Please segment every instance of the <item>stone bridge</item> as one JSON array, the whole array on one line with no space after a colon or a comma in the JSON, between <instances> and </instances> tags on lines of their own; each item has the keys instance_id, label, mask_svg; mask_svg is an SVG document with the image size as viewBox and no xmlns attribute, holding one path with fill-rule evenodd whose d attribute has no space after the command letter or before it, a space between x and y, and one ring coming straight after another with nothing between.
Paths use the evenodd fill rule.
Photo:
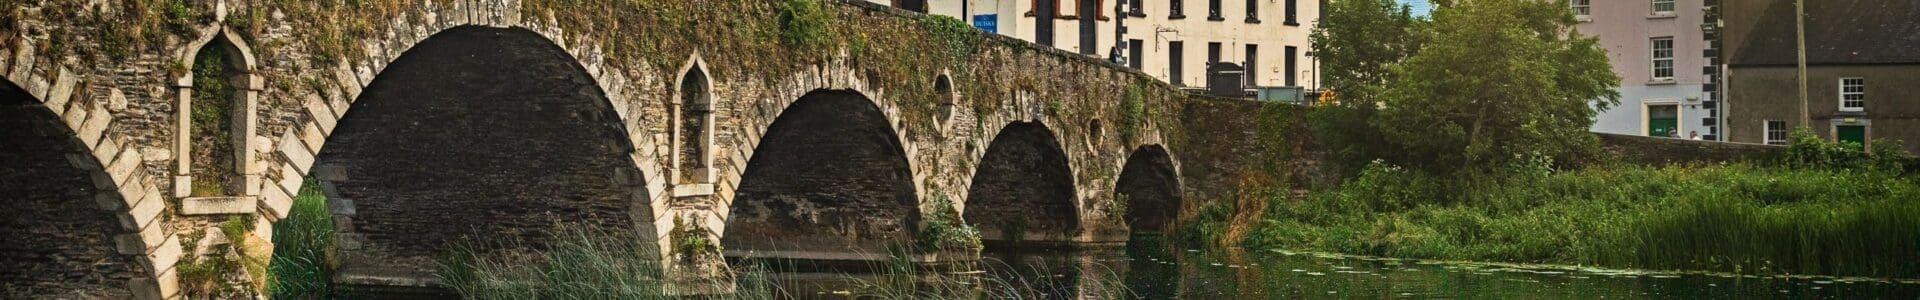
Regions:
<instances>
[{"instance_id":1,"label":"stone bridge","mask_svg":"<svg viewBox=\"0 0 1920 300\"><path fill-rule=\"evenodd\" d=\"M399 0L338 2L293 0L53 1L5 2L0 61L0 196L6 206L0 239L0 297L85 296L159 298L181 297L183 268L210 239L244 239L248 257L270 256L274 224L290 215L294 196L318 186L336 223L340 283L433 286L432 259L453 245L474 240L541 244L556 225L633 229L656 237L670 272L702 277L724 271L724 256L846 261L884 259L889 245L916 245L912 258L923 263L972 259L969 242L946 239L962 223L973 226L988 245L1079 245L1123 243L1131 232L1161 231L1194 205L1182 203L1182 112L1194 99L1145 75L1114 64L969 29L965 24L859 3L832 1Z\"/></svg>"}]
</instances>

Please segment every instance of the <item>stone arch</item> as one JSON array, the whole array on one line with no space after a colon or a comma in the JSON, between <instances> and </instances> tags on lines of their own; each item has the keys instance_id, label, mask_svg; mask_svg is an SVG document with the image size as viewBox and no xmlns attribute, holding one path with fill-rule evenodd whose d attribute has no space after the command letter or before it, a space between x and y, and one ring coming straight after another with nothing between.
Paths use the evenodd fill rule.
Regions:
<instances>
[{"instance_id":1,"label":"stone arch","mask_svg":"<svg viewBox=\"0 0 1920 300\"><path fill-rule=\"evenodd\" d=\"M713 170L714 100L713 85L707 65L697 52L689 58L687 64L680 69L672 89L674 97L668 106L674 113L672 127L674 151L670 154L674 163L672 178L676 187L674 197L703 196L712 194L715 175ZM688 185L685 189L678 185Z\"/></svg>"},{"instance_id":2,"label":"stone arch","mask_svg":"<svg viewBox=\"0 0 1920 300\"><path fill-rule=\"evenodd\" d=\"M907 149L892 116L877 102L862 92L846 90L811 90L783 108L760 135L752 138L752 154L743 167L732 201L725 205L727 222L722 240L730 256L833 260L872 260L885 258L887 245L912 243L921 215L918 189Z\"/></svg>"},{"instance_id":3,"label":"stone arch","mask_svg":"<svg viewBox=\"0 0 1920 300\"><path fill-rule=\"evenodd\" d=\"M122 147L123 141L104 131L114 117L99 103L73 93L81 85L75 76L63 69L46 77L35 76L23 82L9 77L0 77L0 140L9 141L0 145L0 198L8 208L0 217L0 240L8 241L9 254L0 258L0 297L13 298L63 297L100 298L163 298L178 291L173 264L179 258L181 249L160 217L166 206L161 194L147 181L140 168L145 159L135 147Z\"/></svg>"},{"instance_id":4,"label":"stone arch","mask_svg":"<svg viewBox=\"0 0 1920 300\"><path fill-rule=\"evenodd\" d=\"M548 240L547 229L559 221L597 227L629 227L652 235L655 208L650 200L662 184L655 177L651 152L651 140L634 133L627 102L620 100L574 55L548 35L528 29L462 25L445 28L410 44L378 73L363 80L342 68L337 75L345 95L324 90L307 96L308 121L297 124L281 139L278 151L285 160L277 187L267 198L277 217L284 217L289 197L297 192L308 174L318 178L336 221L342 265L336 279L345 283L393 285L433 285L431 257L457 241L514 239L536 245Z\"/></svg>"},{"instance_id":5,"label":"stone arch","mask_svg":"<svg viewBox=\"0 0 1920 300\"><path fill-rule=\"evenodd\" d=\"M1177 224L1179 216L1185 209L1180 180L1171 156L1163 146L1155 144L1138 146L1128 155L1115 183L1115 201L1120 201L1126 208L1122 220L1133 234L1161 233Z\"/></svg>"},{"instance_id":6,"label":"stone arch","mask_svg":"<svg viewBox=\"0 0 1920 300\"><path fill-rule=\"evenodd\" d=\"M174 138L175 167L173 171L173 196L185 202L201 201L230 202L225 196L258 196L261 176L251 145L256 132L258 95L264 87L261 76L255 73L257 63L251 49L243 38L224 25L209 25L200 30L199 38L178 51L179 64L185 66L197 66L203 53L220 53L224 55L227 70L221 76L229 82L219 83L200 82L201 86L218 84L230 87L229 107L194 102L196 70L172 73L176 106ZM192 133L196 131L194 109L226 110L234 115L225 118L231 129L209 131L209 133L224 131L229 137L196 137ZM207 150L194 145L196 138L202 142L225 140L232 146L214 150L231 151L230 162L195 162L196 150ZM231 178L206 173L205 168L223 168L232 168ZM217 192L195 191L196 187L226 186ZM200 182L215 179L230 181L225 184ZM230 211L215 211L206 213L233 213ZM242 206L241 212L252 212ZM203 212L185 211L190 214ZM203 127L212 124L199 124Z\"/></svg>"},{"instance_id":7,"label":"stone arch","mask_svg":"<svg viewBox=\"0 0 1920 300\"><path fill-rule=\"evenodd\" d=\"M999 128L976 165L968 187L963 219L980 230L983 239L993 244L1023 244L1029 242L1069 242L1080 234L1082 224L1077 185L1067 152L1058 136L1045 123L1038 121L1016 121Z\"/></svg>"}]
</instances>

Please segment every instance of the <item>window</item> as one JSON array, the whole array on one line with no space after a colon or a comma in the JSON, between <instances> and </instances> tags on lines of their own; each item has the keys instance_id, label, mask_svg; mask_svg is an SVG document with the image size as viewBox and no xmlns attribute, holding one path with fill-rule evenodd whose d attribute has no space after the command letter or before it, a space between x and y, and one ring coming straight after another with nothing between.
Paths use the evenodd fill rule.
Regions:
<instances>
[{"instance_id":1,"label":"window","mask_svg":"<svg viewBox=\"0 0 1920 300\"><path fill-rule=\"evenodd\" d=\"M1183 6L1184 7L1183 0L1170 0L1169 19L1183 19L1185 18Z\"/></svg>"},{"instance_id":2,"label":"window","mask_svg":"<svg viewBox=\"0 0 1920 300\"><path fill-rule=\"evenodd\" d=\"M1575 16L1591 16L1591 0L1571 0L1573 12Z\"/></svg>"},{"instance_id":3,"label":"window","mask_svg":"<svg viewBox=\"0 0 1920 300\"><path fill-rule=\"evenodd\" d=\"M1182 77L1183 59L1183 41L1170 41L1168 47L1170 55L1169 60L1169 73L1168 77L1171 84L1177 86L1184 86Z\"/></svg>"},{"instance_id":4,"label":"window","mask_svg":"<svg viewBox=\"0 0 1920 300\"><path fill-rule=\"evenodd\" d=\"M1130 39L1128 42L1128 51L1129 66L1137 70L1143 70L1143 40L1137 39Z\"/></svg>"},{"instance_id":5,"label":"window","mask_svg":"<svg viewBox=\"0 0 1920 300\"><path fill-rule=\"evenodd\" d=\"M922 13L927 13L927 0L896 0L892 2L894 7L906 10Z\"/></svg>"},{"instance_id":6,"label":"window","mask_svg":"<svg viewBox=\"0 0 1920 300\"><path fill-rule=\"evenodd\" d=\"M1864 111L1866 99L1865 86L1864 78L1854 78L1840 78L1840 111Z\"/></svg>"},{"instance_id":7,"label":"window","mask_svg":"<svg viewBox=\"0 0 1920 300\"><path fill-rule=\"evenodd\" d=\"M1214 64L1220 62L1222 44L1218 42L1209 42L1207 47L1207 67L1212 68Z\"/></svg>"},{"instance_id":8,"label":"window","mask_svg":"<svg viewBox=\"0 0 1920 300\"><path fill-rule=\"evenodd\" d=\"M1764 120L1765 132L1764 143L1771 145L1786 145L1788 135L1785 122L1778 120Z\"/></svg>"},{"instance_id":9,"label":"window","mask_svg":"<svg viewBox=\"0 0 1920 300\"><path fill-rule=\"evenodd\" d=\"M1246 0L1246 23L1259 23L1258 12L1258 0Z\"/></svg>"},{"instance_id":10,"label":"window","mask_svg":"<svg viewBox=\"0 0 1920 300\"><path fill-rule=\"evenodd\" d=\"M1298 9L1297 0L1285 0L1285 18L1284 25L1296 26L1300 25L1297 18L1298 14Z\"/></svg>"},{"instance_id":11,"label":"window","mask_svg":"<svg viewBox=\"0 0 1920 300\"><path fill-rule=\"evenodd\" d=\"M1226 20L1222 16L1221 0L1209 0L1208 7L1209 10L1208 15L1208 20L1215 21L1221 21Z\"/></svg>"},{"instance_id":12,"label":"window","mask_svg":"<svg viewBox=\"0 0 1920 300\"><path fill-rule=\"evenodd\" d=\"M1244 76L1245 86L1250 87L1258 86L1257 75L1259 73L1257 68L1258 56L1258 46L1254 44L1247 44L1245 47L1245 61L1243 67L1245 67Z\"/></svg>"},{"instance_id":13,"label":"window","mask_svg":"<svg viewBox=\"0 0 1920 300\"><path fill-rule=\"evenodd\" d=\"M1297 72L1297 47L1293 46L1286 46L1284 50L1285 60L1285 74L1283 74L1283 78L1285 78L1285 84L1290 87L1299 86L1297 83L1298 76Z\"/></svg>"},{"instance_id":14,"label":"window","mask_svg":"<svg viewBox=\"0 0 1920 300\"><path fill-rule=\"evenodd\" d=\"M1127 0L1128 6L1128 11L1129 15L1137 17L1145 17L1143 6L1144 0Z\"/></svg>"},{"instance_id":15,"label":"window","mask_svg":"<svg viewBox=\"0 0 1920 300\"><path fill-rule=\"evenodd\" d=\"M1669 81L1673 80L1674 72L1673 66L1674 60L1673 41L1672 37L1658 37L1651 40L1652 56L1652 76L1655 81Z\"/></svg>"},{"instance_id":16,"label":"window","mask_svg":"<svg viewBox=\"0 0 1920 300\"><path fill-rule=\"evenodd\" d=\"M1671 15L1675 10L1675 0L1652 0L1652 7L1654 14L1662 14Z\"/></svg>"}]
</instances>

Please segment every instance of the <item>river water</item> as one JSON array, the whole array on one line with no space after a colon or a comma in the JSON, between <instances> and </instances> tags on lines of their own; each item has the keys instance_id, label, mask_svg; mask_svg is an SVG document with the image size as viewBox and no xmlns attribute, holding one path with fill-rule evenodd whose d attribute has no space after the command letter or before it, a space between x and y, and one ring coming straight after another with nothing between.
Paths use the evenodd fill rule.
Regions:
<instances>
[{"instance_id":1,"label":"river water","mask_svg":"<svg viewBox=\"0 0 1920 300\"><path fill-rule=\"evenodd\" d=\"M1064 299L1291 299L1308 298L1613 299L1920 299L1920 282L1832 278L1788 278L1649 272L1570 267L1403 260L1251 249L1209 250L1175 248L1151 241L1131 243L1126 249L1028 252L988 251L975 272L950 272L945 276L919 276L924 280L949 281L921 287L918 296L960 294L964 297ZM810 299L855 299L900 295L900 291L878 292L872 286L885 284L890 276L823 273L774 273L771 288L783 297Z\"/></svg>"}]
</instances>

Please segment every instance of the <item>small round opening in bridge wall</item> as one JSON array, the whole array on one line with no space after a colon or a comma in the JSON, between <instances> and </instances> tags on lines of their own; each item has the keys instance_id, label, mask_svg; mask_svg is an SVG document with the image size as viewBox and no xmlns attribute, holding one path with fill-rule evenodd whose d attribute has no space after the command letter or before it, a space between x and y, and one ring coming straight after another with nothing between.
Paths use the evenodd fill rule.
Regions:
<instances>
[{"instance_id":1,"label":"small round opening in bridge wall","mask_svg":"<svg viewBox=\"0 0 1920 300\"><path fill-rule=\"evenodd\" d=\"M945 124L952 119L954 112L954 108L957 96L955 92L949 76L945 74L937 76L935 84L935 92L939 103L936 108L938 120L941 124Z\"/></svg>"}]
</instances>

